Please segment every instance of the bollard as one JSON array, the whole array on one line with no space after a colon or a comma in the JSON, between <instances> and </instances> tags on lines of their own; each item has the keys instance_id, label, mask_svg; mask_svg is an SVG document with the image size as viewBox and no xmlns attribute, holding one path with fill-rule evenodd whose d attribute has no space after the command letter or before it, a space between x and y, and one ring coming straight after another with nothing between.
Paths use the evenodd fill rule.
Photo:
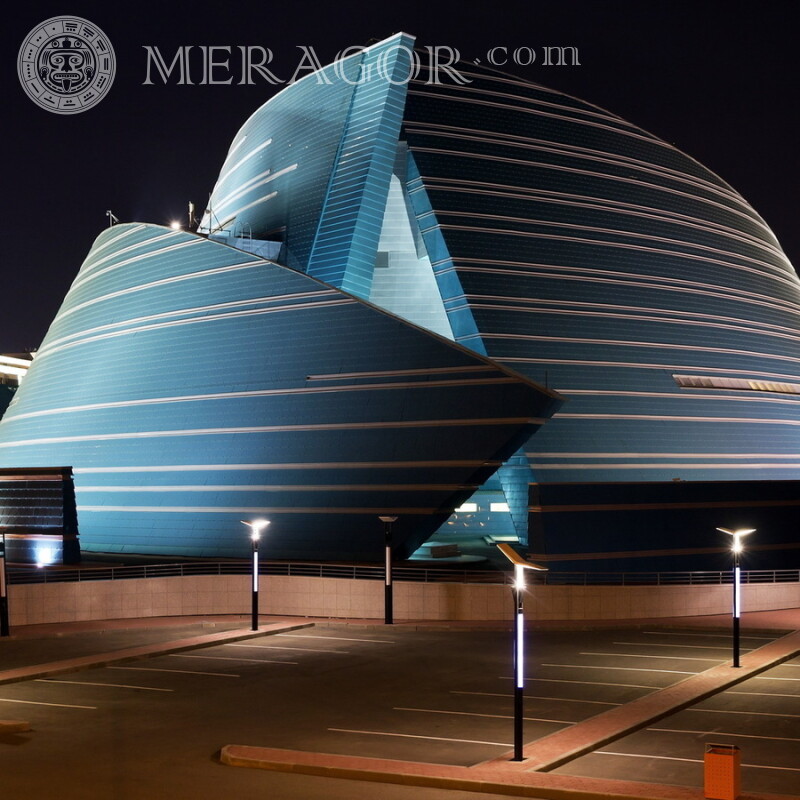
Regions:
<instances>
[{"instance_id":1,"label":"bollard","mask_svg":"<svg viewBox=\"0 0 800 800\"><path fill-rule=\"evenodd\" d=\"M740 751L738 746L734 745L706 743L704 766L704 796L709 800L737 800L740 788Z\"/></svg>"}]
</instances>

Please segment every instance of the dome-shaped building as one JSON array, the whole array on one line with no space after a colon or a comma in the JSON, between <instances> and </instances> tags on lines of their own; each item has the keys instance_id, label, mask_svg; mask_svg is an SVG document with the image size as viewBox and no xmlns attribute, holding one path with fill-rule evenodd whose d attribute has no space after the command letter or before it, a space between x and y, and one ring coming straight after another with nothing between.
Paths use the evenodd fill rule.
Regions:
<instances>
[{"instance_id":1,"label":"dome-shaped building","mask_svg":"<svg viewBox=\"0 0 800 800\"><path fill-rule=\"evenodd\" d=\"M389 512L400 517L404 556L446 521L455 529L518 538L538 559L568 569L683 569L712 565L721 545L715 526L748 525L759 529L758 564L784 565L797 558L797 471L800 470L800 281L767 225L730 185L669 144L603 109L509 75L466 63L442 73L401 33L284 88L248 119L235 136L196 235L133 225L101 234L67 297L23 386L0 424L0 466L73 465L83 547L136 551L211 554L240 552L229 531L235 516L256 511L272 516L279 556L376 557L380 542L369 543L375 515ZM447 372L462 378L448 393L431 385L411 414L414 435L374 438L364 458L360 425L397 422L421 383L434 384ZM256 403L251 393L293 387L314 390L312 400ZM337 423L290 445L277 441L289 423L313 425ZM283 325L256 325L270 307L293 305ZM242 427L242 432L184 436L179 431ZM358 393L358 381L387 382L391 390Z\"/></svg>"}]
</instances>

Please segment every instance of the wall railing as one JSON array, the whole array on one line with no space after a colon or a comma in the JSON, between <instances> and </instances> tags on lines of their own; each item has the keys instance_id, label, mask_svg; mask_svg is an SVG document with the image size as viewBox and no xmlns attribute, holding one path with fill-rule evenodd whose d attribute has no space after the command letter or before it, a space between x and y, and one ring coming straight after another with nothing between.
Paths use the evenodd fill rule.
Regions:
<instances>
[{"instance_id":1,"label":"wall railing","mask_svg":"<svg viewBox=\"0 0 800 800\"><path fill-rule=\"evenodd\" d=\"M8 567L9 584L77 582L208 575L250 575L251 565L249 561L223 561L144 565L69 568L59 567ZM731 570L717 571L671 572L558 572L534 573L528 577L530 582L553 586L622 586L721 585L733 582ZM264 575L372 580L384 580L383 566L313 563L261 562L259 572ZM497 570L456 569L445 567L426 567L398 566L393 569L393 577L396 581L503 584L511 580L511 573ZM742 583L800 583L800 569L786 570L751 570L742 572Z\"/></svg>"}]
</instances>

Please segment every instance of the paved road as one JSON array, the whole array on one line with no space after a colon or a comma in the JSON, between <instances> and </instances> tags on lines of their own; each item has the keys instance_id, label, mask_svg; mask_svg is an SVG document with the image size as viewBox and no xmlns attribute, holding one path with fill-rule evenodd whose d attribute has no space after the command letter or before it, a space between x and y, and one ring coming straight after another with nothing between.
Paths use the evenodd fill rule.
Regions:
<instances>
[{"instance_id":1,"label":"paved road","mask_svg":"<svg viewBox=\"0 0 800 800\"><path fill-rule=\"evenodd\" d=\"M225 744L245 744L469 766L493 758L510 749L512 738L509 634L499 631L412 631L400 627L323 627L0 687L0 717L28 718L34 731L0 737L0 770L4 794L64 800L155 797L217 798L221 796L297 798L369 796L364 785L224 767L215 761L215 753ZM800 765L790 759L800 735L800 659L678 715L563 767L559 772L701 786L703 743L723 729L740 736L724 738L745 751L744 790L797 793ZM723 632L653 628L580 632L531 631L524 736L529 741L666 686L729 659L728 636ZM380 798L457 798L461 793L380 786ZM742 648L756 647L775 637L765 632L746 633Z\"/></svg>"}]
</instances>

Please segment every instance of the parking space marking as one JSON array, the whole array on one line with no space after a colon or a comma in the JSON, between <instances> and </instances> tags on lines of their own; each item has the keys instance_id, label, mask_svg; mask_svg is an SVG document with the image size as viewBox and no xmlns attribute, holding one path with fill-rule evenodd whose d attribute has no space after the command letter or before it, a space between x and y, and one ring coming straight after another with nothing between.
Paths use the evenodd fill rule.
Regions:
<instances>
[{"instance_id":1,"label":"parking space marking","mask_svg":"<svg viewBox=\"0 0 800 800\"><path fill-rule=\"evenodd\" d=\"M676 648L674 647L697 649L713 649L724 650L730 652L732 648L729 646L725 647L721 646L705 645L690 645L667 643L635 642L613 642L614 645L624 645L656 647L663 647ZM740 652L750 652L755 648L740 648Z\"/></svg>"},{"instance_id":2,"label":"parking space marking","mask_svg":"<svg viewBox=\"0 0 800 800\"><path fill-rule=\"evenodd\" d=\"M717 657L708 658L696 657L684 657L669 655L632 654L622 653L600 652L580 652L579 655L600 656L626 657L637 658L656 658L674 660L705 661L711 661L718 662L721 660Z\"/></svg>"},{"instance_id":3,"label":"parking space marking","mask_svg":"<svg viewBox=\"0 0 800 800\"><path fill-rule=\"evenodd\" d=\"M737 691L733 691L728 690L724 694L748 695L772 697L782 697L798 699L798 694L787 694L764 692L755 692Z\"/></svg>"},{"instance_id":4,"label":"parking space marking","mask_svg":"<svg viewBox=\"0 0 800 800\"><path fill-rule=\"evenodd\" d=\"M174 689L149 687L134 685L126 685L97 682L74 681L54 679L36 679L35 682L42 682L58 684L64 684L88 686L96 686L112 688L121 688L150 691L163 692L174 692Z\"/></svg>"},{"instance_id":5,"label":"parking space marking","mask_svg":"<svg viewBox=\"0 0 800 800\"><path fill-rule=\"evenodd\" d=\"M645 635L651 635L693 637L721 638L730 639L732 635L728 634L691 633L683 633L660 631L640 631ZM739 638L743 640L747 639L751 640L768 641L774 641L775 637L766 637L747 635L743 635Z\"/></svg>"},{"instance_id":6,"label":"parking space marking","mask_svg":"<svg viewBox=\"0 0 800 800\"><path fill-rule=\"evenodd\" d=\"M800 718L800 715L796 714L777 713L769 712L742 711L734 710L711 709L699 708L688 708L683 711L701 712L706 713L718 713L744 715L768 716L772 717L789 718Z\"/></svg>"},{"instance_id":7,"label":"parking space marking","mask_svg":"<svg viewBox=\"0 0 800 800\"><path fill-rule=\"evenodd\" d=\"M761 739L773 741L789 741L800 742L800 738L769 736L735 733L725 733L718 730L708 731L684 730L649 727L645 730L660 732L667 732L683 734L718 736L725 736L739 738Z\"/></svg>"},{"instance_id":8,"label":"parking space marking","mask_svg":"<svg viewBox=\"0 0 800 800\"><path fill-rule=\"evenodd\" d=\"M800 678L791 678L775 677L757 676L752 680L766 680L781 681L796 682L800 681Z\"/></svg>"},{"instance_id":9,"label":"parking space marking","mask_svg":"<svg viewBox=\"0 0 800 800\"><path fill-rule=\"evenodd\" d=\"M526 681L550 682L563 683L574 683L582 685L593 685L608 686L628 688L636 688L652 690L656 690L663 687L630 684L582 681L563 679L550 679L535 677L525 678ZM513 676L499 676L499 679L506 680L514 680ZM568 665L552 665L544 664L541 666L570 666ZM696 674L694 673L686 673L689 674Z\"/></svg>"},{"instance_id":10,"label":"parking space marking","mask_svg":"<svg viewBox=\"0 0 800 800\"><path fill-rule=\"evenodd\" d=\"M221 660L243 662L281 664L292 665L296 665L300 662L259 659L232 657L196 655L178 654L170 654L169 657L178 658L187 658L213 660Z\"/></svg>"},{"instance_id":11,"label":"parking space marking","mask_svg":"<svg viewBox=\"0 0 800 800\"><path fill-rule=\"evenodd\" d=\"M239 674L210 672L187 670L170 669L162 668L142 667L108 666L107 669L137 671L146 671L185 674L195 674L197 675L236 678L240 678Z\"/></svg>"},{"instance_id":12,"label":"parking space marking","mask_svg":"<svg viewBox=\"0 0 800 800\"><path fill-rule=\"evenodd\" d=\"M524 699L528 699L551 700L559 702L572 702L598 704L616 706L623 705L620 703L615 703L606 701L588 700L569 698L556 698L523 694ZM467 691L451 690L452 694L479 696L503 697L511 698L515 695L506 693L496 693Z\"/></svg>"},{"instance_id":13,"label":"parking space marking","mask_svg":"<svg viewBox=\"0 0 800 800\"><path fill-rule=\"evenodd\" d=\"M327 731L336 732L382 736L418 739L485 745L504 747L512 747L514 743L504 742L497 742L430 736L377 731L357 730L350 729L328 728Z\"/></svg>"},{"instance_id":14,"label":"parking space marking","mask_svg":"<svg viewBox=\"0 0 800 800\"><path fill-rule=\"evenodd\" d=\"M65 708L96 710L98 708L94 706L52 703L36 701L0 698L0 702L22 704L38 705L45 706Z\"/></svg>"},{"instance_id":15,"label":"parking space marking","mask_svg":"<svg viewBox=\"0 0 800 800\"><path fill-rule=\"evenodd\" d=\"M503 715L458 711L401 707L395 707L391 710L448 715L468 716L485 718L506 719L513 719L513 715ZM571 721L557 720L541 718L523 717L523 720L566 725L574 725L578 723Z\"/></svg>"},{"instance_id":16,"label":"parking space marking","mask_svg":"<svg viewBox=\"0 0 800 800\"><path fill-rule=\"evenodd\" d=\"M302 647L281 646L269 645L238 643L228 643L223 646L233 647L265 649L282 650L316 653L335 654L349 654L349 651L317 649Z\"/></svg>"},{"instance_id":17,"label":"parking space marking","mask_svg":"<svg viewBox=\"0 0 800 800\"><path fill-rule=\"evenodd\" d=\"M357 638L352 638L328 636L283 633L276 636L291 638L299 638L318 639L338 641L363 642L371 643L392 644L397 642L390 640L381 640Z\"/></svg>"},{"instance_id":18,"label":"parking space marking","mask_svg":"<svg viewBox=\"0 0 800 800\"><path fill-rule=\"evenodd\" d=\"M642 754L623 753L608 751L602 751L598 750L593 752L597 754L610 755L637 758L648 758L662 760L678 761L704 764L703 759L695 759ZM785 771L800 772L800 768L796 768L743 763L739 766L744 767L760 769Z\"/></svg>"},{"instance_id":19,"label":"parking space marking","mask_svg":"<svg viewBox=\"0 0 800 800\"><path fill-rule=\"evenodd\" d=\"M546 663L542 663L542 666L582 669L596 669L609 670L634 671L654 672L687 675L692 675L699 674L696 672L646 668L639 668L612 666L582 665L570 665ZM655 689L662 687L647 687Z\"/></svg>"}]
</instances>

